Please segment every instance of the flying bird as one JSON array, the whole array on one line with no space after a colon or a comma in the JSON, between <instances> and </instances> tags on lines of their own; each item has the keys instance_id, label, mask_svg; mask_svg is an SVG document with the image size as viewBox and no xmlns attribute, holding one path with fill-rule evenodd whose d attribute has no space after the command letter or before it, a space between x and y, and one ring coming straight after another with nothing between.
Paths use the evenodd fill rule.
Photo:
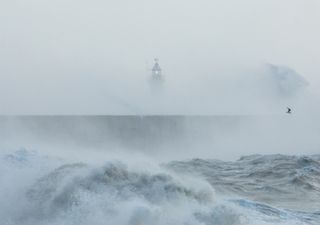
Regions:
<instances>
[{"instance_id":1,"label":"flying bird","mask_svg":"<svg viewBox=\"0 0 320 225\"><path fill-rule=\"evenodd\" d=\"M292 112L291 108L287 107L287 113L289 114L293 113Z\"/></svg>"}]
</instances>

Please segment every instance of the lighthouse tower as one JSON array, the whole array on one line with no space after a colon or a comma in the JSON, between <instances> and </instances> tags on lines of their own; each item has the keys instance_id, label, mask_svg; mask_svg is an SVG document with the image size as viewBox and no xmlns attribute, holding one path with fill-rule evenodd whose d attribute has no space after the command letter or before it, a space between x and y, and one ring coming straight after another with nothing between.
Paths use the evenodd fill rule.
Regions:
<instances>
[{"instance_id":1,"label":"lighthouse tower","mask_svg":"<svg viewBox=\"0 0 320 225\"><path fill-rule=\"evenodd\" d=\"M155 58L155 63L152 69L152 78L155 80L161 80L162 78L162 70L159 64L159 59Z\"/></svg>"}]
</instances>

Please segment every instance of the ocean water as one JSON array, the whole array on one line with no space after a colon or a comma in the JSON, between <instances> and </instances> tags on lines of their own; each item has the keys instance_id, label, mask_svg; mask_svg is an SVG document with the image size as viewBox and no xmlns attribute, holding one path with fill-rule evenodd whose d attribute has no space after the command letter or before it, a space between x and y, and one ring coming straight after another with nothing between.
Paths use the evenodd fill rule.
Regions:
<instances>
[{"instance_id":1,"label":"ocean water","mask_svg":"<svg viewBox=\"0 0 320 225\"><path fill-rule=\"evenodd\" d=\"M292 116L158 116L42 116L0 117L0 225L194 225L268 225L272 224L287 225L320 225L320 155L316 155L320 147L318 118Z\"/></svg>"},{"instance_id":2,"label":"ocean water","mask_svg":"<svg viewBox=\"0 0 320 225\"><path fill-rule=\"evenodd\" d=\"M61 157L50 156L26 149L20 149L16 151L2 151L0 158L0 225L140 225L144 224L165 225L195 225L288 224L306 224L313 225L320 224L320 155L300 156L276 155L252 155L243 157L235 161L224 161L208 159L196 159L181 161L171 161L159 163L118 160L104 160L98 163L76 161Z\"/></svg>"}]
</instances>

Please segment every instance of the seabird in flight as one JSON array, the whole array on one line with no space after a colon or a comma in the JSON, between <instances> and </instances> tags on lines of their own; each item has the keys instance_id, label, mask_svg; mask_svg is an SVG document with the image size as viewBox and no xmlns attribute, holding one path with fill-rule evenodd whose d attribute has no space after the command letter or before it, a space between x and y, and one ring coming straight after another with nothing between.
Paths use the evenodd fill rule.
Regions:
<instances>
[{"instance_id":1,"label":"seabird in flight","mask_svg":"<svg viewBox=\"0 0 320 225\"><path fill-rule=\"evenodd\" d=\"M289 114L293 113L292 112L291 108L287 107L288 111L286 112Z\"/></svg>"}]
</instances>

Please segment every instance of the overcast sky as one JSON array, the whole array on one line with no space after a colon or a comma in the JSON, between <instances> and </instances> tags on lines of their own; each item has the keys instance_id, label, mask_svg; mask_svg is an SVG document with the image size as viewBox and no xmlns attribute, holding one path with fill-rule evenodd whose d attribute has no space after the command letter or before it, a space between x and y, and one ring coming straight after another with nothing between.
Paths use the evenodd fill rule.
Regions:
<instances>
[{"instance_id":1,"label":"overcast sky","mask_svg":"<svg viewBox=\"0 0 320 225\"><path fill-rule=\"evenodd\" d=\"M225 106L243 103L238 99L232 101L233 96L242 95L243 102L250 94L229 85L232 80L248 82L255 86L254 79L248 77L264 73L260 66L266 63L288 66L304 76L310 85L309 89L315 95L320 95L320 12L320 0L228 0L224 1L210 0L163 0L159 1L149 0L57 0L53 1L43 0L0 0L0 114L133 114L182 113L186 111L196 114L203 113L227 113L231 108ZM154 57L158 57L166 79L162 93L151 94L148 78ZM218 95L221 102L213 107L209 100L203 101L204 95L213 99ZM253 108L246 108L245 113ZM256 103L260 101L250 99Z\"/></svg>"}]
</instances>

